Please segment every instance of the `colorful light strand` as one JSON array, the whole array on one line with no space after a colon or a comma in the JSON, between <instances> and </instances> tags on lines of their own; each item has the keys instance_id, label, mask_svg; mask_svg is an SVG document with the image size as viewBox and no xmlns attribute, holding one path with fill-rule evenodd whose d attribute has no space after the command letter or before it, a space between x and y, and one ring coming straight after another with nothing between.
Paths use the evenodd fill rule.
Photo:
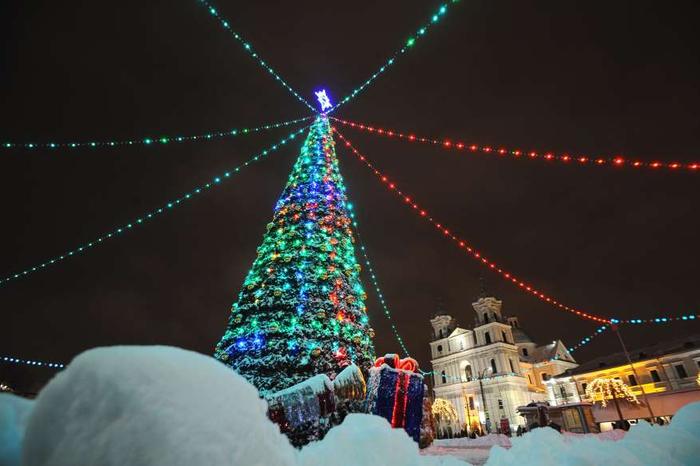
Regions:
<instances>
[{"instance_id":1,"label":"colorful light strand","mask_svg":"<svg viewBox=\"0 0 700 466\"><path fill-rule=\"evenodd\" d=\"M384 183L388 190L392 191L423 218L433 225L442 234L457 243L460 248L484 266L499 274L503 278L517 286L522 290L558 308L569 312L583 318L606 324L616 324L627 323L631 324L654 323L666 323L674 321L692 321L700 318L700 314L689 314L670 317L659 317L643 319L627 319L607 318L580 310L566 305L553 298L546 295L531 285L525 282L510 272L504 270L471 246L464 240L458 237L447 228L432 217L427 211L423 209L409 196L398 189L395 183L391 181L370 162L334 127L334 131L345 143L355 156L374 172L377 177Z\"/></svg>"},{"instance_id":2,"label":"colorful light strand","mask_svg":"<svg viewBox=\"0 0 700 466\"><path fill-rule=\"evenodd\" d=\"M442 17L446 14L450 3L456 3L460 0L451 0L440 5L437 11L431 16L429 21L416 31L413 35L409 37L404 45L396 52L373 74L362 84L357 87L342 99L332 108L327 113L331 113L341 106L353 99L382 74L394 63L396 59L405 53L415 45L416 41L424 36L432 26L436 25Z\"/></svg>"},{"instance_id":3,"label":"colorful light strand","mask_svg":"<svg viewBox=\"0 0 700 466\"><path fill-rule=\"evenodd\" d=\"M440 139L418 136L412 133L408 134L393 130L373 126L362 123L330 117L335 121L349 127L390 138L396 138L407 141L439 146L445 149L473 153L481 153L503 157L509 157L524 160L543 160L547 162L556 161L572 165L624 168L623 167L654 169L652 170L665 169L673 171L679 171L700 172L700 162L669 162L633 160L627 159L621 156L607 157L591 157L580 155L556 154L549 152L526 151L501 147L485 146L454 141L450 139Z\"/></svg>"},{"instance_id":4,"label":"colorful light strand","mask_svg":"<svg viewBox=\"0 0 700 466\"><path fill-rule=\"evenodd\" d=\"M411 197L404 193L357 150L335 127L334 132L342 139L355 156L374 172L377 177L385 184L388 189L404 200L404 202L445 236L456 242L460 248L483 265L499 274L525 291L550 304L584 318L603 323L610 323L609 319L579 310L564 304L546 295L531 285L523 281L511 273L501 268L470 245L464 240L458 237L442 224L438 222L425 210L418 205Z\"/></svg>"},{"instance_id":5,"label":"colorful light strand","mask_svg":"<svg viewBox=\"0 0 700 466\"><path fill-rule=\"evenodd\" d=\"M64 142L60 143L51 142L49 143L22 143L6 142L0 143L0 149L68 149L91 148L109 148L125 146L133 146L140 145L149 147L160 146L175 143L179 143L195 141L206 141L255 133L265 130L269 130L284 127L305 121L313 117L311 115L306 117L258 126L253 128L245 128L211 132L194 135L176 136L169 136L165 135L154 137L147 137L136 139L101 141Z\"/></svg>"},{"instance_id":6,"label":"colorful light strand","mask_svg":"<svg viewBox=\"0 0 700 466\"><path fill-rule=\"evenodd\" d=\"M227 180L242 169L273 152L306 130L307 126L291 133L277 143L264 150L238 166L215 177L209 182L195 187L191 190L167 202L162 206L144 214L127 223L117 227L89 242L83 244L58 256L54 257L34 266L0 279L0 287L10 281L27 276L32 273L91 249L116 236L120 235L157 217L170 211L176 207L198 195L205 192Z\"/></svg>"},{"instance_id":7,"label":"colorful light strand","mask_svg":"<svg viewBox=\"0 0 700 466\"><path fill-rule=\"evenodd\" d=\"M0 356L0 362L10 363L15 364L21 364L31 366L38 366L52 368L61 369L66 366L62 363L48 362L37 360L30 360L18 358L7 356Z\"/></svg>"},{"instance_id":8,"label":"colorful light strand","mask_svg":"<svg viewBox=\"0 0 700 466\"><path fill-rule=\"evenodd\" d=\"M591 342L595 338L606 331L610 329L610 325L604 325L597 328L594 333L581 339L578 343L568 348L568 353L572 353L583 346L584 346Z\"/></svg>"},{"instance_id":9,"label":"colorful light strand","mask_svg":"<svg viewBox=\"0 0 700 466\"><path fill-rule=\"evenodd\" d=\"M252 48L251 44L244 39L235 31L231 27L228 21L222 17L216 8L207 0L199 0L200 3L207 7L209 13L219 21L223 28L233 35L234 38L242 45L244 50L264 69L271 75L298 100L315 113L318 111L310 104L287 83L269 64L260 58L258 53Z\"/></svg>"}]
</instances>

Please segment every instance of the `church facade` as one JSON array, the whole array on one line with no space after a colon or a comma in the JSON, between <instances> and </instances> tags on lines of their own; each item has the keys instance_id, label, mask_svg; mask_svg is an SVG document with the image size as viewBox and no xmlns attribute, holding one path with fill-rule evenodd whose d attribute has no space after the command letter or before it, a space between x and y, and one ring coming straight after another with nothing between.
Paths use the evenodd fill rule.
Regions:
<instances>
[{"instance_id":1,"label":"church facade","mask_svg":"<svg viewBox=\"0 0 700 466\"><path fill-rule=\"evenodd\" d=\"M507 426L512 429L524 424L524 419L517 412L517 408L533 401L543 401L547 399L546 380L578 365L560 339L545 345L537 345L521 328L518 318L514 316L503 317L502 302L493 297L483 297L471 304L476 317L473 329L460 327L456 319L444 312L439 312L431 321L433 337L430 343L433 374L433 386L435 397L447 400L454 406L459 419L448 423L441 421L440 429L443 435L464 430L478 430L494 432Z\"/></svg>"}]
</instances>

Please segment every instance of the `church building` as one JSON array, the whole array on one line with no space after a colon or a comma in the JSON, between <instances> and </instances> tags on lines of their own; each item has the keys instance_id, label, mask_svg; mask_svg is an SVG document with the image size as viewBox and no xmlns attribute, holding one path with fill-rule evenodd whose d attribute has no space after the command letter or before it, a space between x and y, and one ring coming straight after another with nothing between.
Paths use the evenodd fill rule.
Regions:
<instances>
[{"instance_id":1,"label":"church building","mask_svg":"<svg viewBox=\"0 0 700 466\"><path fill-rule=\"evenodd\" d=\"M495 432L507 428L513 429L525 424L524 419L517 413L517 408L533 401L543 401L547 400L546 380L578 365L560 339L547 344L538 346L521 328L517 316L504 317L502 313L502 302L493 297L481 297L471 305L475 314L475 326L471 329L460 327L456 318L441 311L431 321L433 337L430 343L435 397L444 399L452 403L459 417L456 421L438 426L443 435L458 432L464 429Z\"/></svg>"}]
</instances>

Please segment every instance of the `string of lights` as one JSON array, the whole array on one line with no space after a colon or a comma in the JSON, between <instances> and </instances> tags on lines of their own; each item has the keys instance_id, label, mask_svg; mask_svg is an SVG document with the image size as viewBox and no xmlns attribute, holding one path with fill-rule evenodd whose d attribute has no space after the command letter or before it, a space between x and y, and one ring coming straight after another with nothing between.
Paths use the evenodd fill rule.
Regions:
<instances>
[{"instance_id":1,"label":"string of lights","mask_svg":"<svg viewBox=\"0 0 700 466\"><path fill-rule=\"evenodd\" d=\"M66 366L62 363L48 362L37 360L30 360L12 357L10 356L0 356L0 362L15 364L19 364L31 366L38 366L52 368L61 369Z\"/></svg>"},{"instance_id":2,"label":"string of lights","mask_svg":"<svg viewBox=\"0 0 700 466\"><path fill-rule=\"evenodd\" d=\"M207 183L197 186L175 198L168 201L163 205L105 233L93 240L82 244L62 254L46 260L38 264L0 279L0 287L10 281L18 279L72 257L86 252L112 238L123 234L153 219L169 212L189 200L219 185L237 173L242 169L275 151L308 129L308 125L291 133L277 143L255 155L243 163L224 173L214 177Z\"/></svg>"},{"instance_id":3,"label":"string of lights","mask_svg":"<svg viewBox=\"0 0 700 466\"><path fill-rule=\"evenodd\" d=\"M700 318L700 314L688 314L671 317L659 317L644 319L627 319L607 318L580 310L564 304L552 297L546 295L535 287L519 278L512 273L503 269L476 249L470 245L463 239L458 237L443 224L434 219L427 211L419 206L412 197L403 192L368 160L334 127L334 131L357 158L365 164L385 185L387 189L393 192L403 200L405 204L411 208L421 217L430 223L446 237L452 240L464 251L484 266L499 274L503 278L517 286L522 290L549 304L583 318L606 324L621 324L666 323L676 321L693 321Z\"/></svg>"},{"instance_id":4,"label":"string of lights","mask_svg":"<svg viewBox=\"0 0 700 466\"><path fill-rule=\"evenodd\" d=\"M92 148L109 148L127 146L136 146L140 145L149 147L196 141L206 141L256 133L261 131L274 129L284 127L308 120L313 117L311 116L262 125L252 128L246 128L217 131L193 135L147 137L134 139L96 141L56 142L17 143L15 142L4 142L0 144L0 149L69 149Z\"/></svg>"},{"instance_id":5,"label":"string of lights","mask_svg":"<svg viewBox=\"0 0 700 466\"><path fill-rule=\"evenodd\" d=\"M610 325L604 325L597 328L594 333L581 339L579 342L568 348L569 354L584 346L591 342L594 338L605 332L605 331L610 329Z\"/></svg>"},{"instance_id":6,"label":"string of lights","mask_svg":"<svg viewBox=\"0 0 700 466\"><path fill-rule=\"evenodd\" d=\"M440 139L418 136L412 133L406 133L365 124L331 117L334 121L349 127L390 138L394 138L411 142L439 146L447 150L452 150L470 153L479 153L524 160L542 160L546 162L554 161L572 165L622 168L626 167L633 168L643 168L656 170L663 169L674 171L700 172L700 162L671 162L632 160L621 156L607 157L591 157L582 155L556 154L549 152L526 151L518 149L513 149L456 142L450 139Z\"/></svg>"},{"instance_id":7,"label":"string of lights","mask_svg":"<svg viewBox=\"0 0 700 466\"><path fill-rule=\"evenodd\" d=\"M458 237L442 224L436 220L425 210L418 205L411 197L404 193L357 150L335 127L334 131L345 143L346 147L350 149L355 156L374 172L377 177L384 183L387 188L401 198L410 207L422 217L429 222L446 237L456 242L460 248L483 265L497 273L523 290L550 304L584 318L603 323L610 323L609 319L579 310L564 304L553 298L546 295L533 286L525 282L510 272L503 269L470 245L464 240Z\"/></svg>"},{"instance_id":8,"label":"string of lights","mask_svg":"<svg viewBox=\"0 0 700 466\"><path fill-rule=\"evenodd\" d=\"M456 3L460 0L452 0L449 2L443 3L433 15L431 15L430 20L409 37L403 46L397 51L373 74L359 86L354 89L334 106L330 109L328 113L332 112L349 101L354 98L388 69L394 63L396 59L405 53L415 45L416 41L423 37L428 32L431 27L436 25L447 12L450 3Z\"/></svg>"},{"instance_id":9,"label":"string of lights","mask_svg":"<svg viewBox=\"0 0 700 466\"><path fill-rule=\"evenodd\" d=\"M232 29L229 23L208 0L199 0L200 3L207 7L210 14L218 20L222 27L230 33L243 47L246 52L264 69L271 75L298 100L305 105L316 114L316 109L310 104L287 83L268 63L261 59L259 55L245 39Z\"/></svg>"},{"instance_id":10,"label":"string of lights","mask_svg":"<svg viewBox=\"0 0 700 466\"><path fill-rule=\"evenodd\" d=\"M385 316L389 322L393 333L400 346L407 357L410 357L410 353L407 348L393 321L391 313L386 302L383 294L379 286L376 274L372 266L359 230L359 227L355 219L354 213L351 212L351 216L360 247L360 251L362 255L378 299L383 310Z\"/></svg>"}]
</instances>

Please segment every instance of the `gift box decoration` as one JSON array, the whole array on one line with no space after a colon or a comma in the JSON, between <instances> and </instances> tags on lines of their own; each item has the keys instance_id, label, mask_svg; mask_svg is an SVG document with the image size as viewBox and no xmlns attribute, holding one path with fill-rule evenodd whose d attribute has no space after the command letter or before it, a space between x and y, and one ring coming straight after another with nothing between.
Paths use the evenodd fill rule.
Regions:
<instances>
[{"instance_id":1,"label":"gift box decoration","mask_svg":"<svg viewBox=\"0 0 700 466\"><path fill-rule=\"evenodd\" d=\"M423 407L423 400L425 392L423 378L418 372L418 364L413 358L400 359L397 354L387 354L386 356L378 358L370 371L367 395L368 412L381 416L388 420L393 428L403 428L417 442L419 441Z\"/></svg>"}]
</instances>

